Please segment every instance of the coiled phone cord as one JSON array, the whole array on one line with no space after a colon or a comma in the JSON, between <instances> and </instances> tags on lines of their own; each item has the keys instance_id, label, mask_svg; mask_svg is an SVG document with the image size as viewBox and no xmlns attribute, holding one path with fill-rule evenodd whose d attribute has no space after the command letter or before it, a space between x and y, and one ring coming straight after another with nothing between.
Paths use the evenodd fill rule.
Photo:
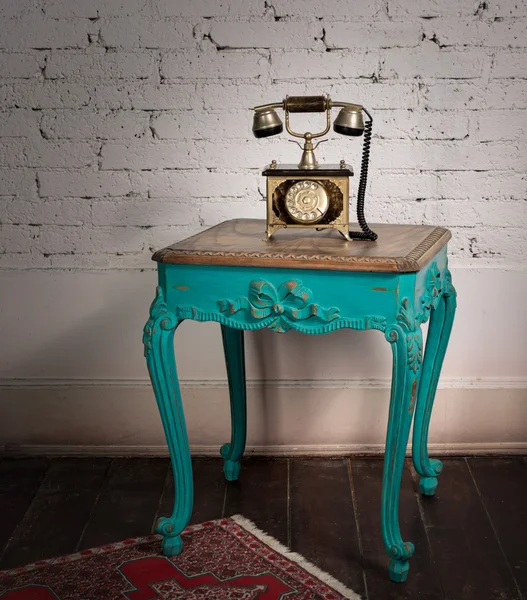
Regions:
<instances>
[{"instance_id":1,"label":"coiled phone cord","mask_svg":"<svg viewBox=\"0 0 527 600\"><path fill-rule=\"evenodd\" d=\"M368 172L373 120L371 116L367 110L363 108L363 110L369 119L364 126L364 136L361 169L357 195L357 216L358 222L362 230L361 232L355 232L349 231L350 239L375 241L379 236L370 229L365 218L364 211L364 207Z\"/></svg>"}]
</instances>

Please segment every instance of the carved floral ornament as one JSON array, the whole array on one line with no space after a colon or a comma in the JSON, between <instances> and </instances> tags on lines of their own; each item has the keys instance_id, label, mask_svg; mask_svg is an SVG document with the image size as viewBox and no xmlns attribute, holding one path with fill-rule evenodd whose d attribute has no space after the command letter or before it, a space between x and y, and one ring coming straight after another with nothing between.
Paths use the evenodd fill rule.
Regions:
<instances>
[{"instance_id":1,"label":"carved floral ornament","mask_svg":"<svg viewBox=\"0 0 527 600\"><path fill-rule=\"evenodd\" d=\"M152 339L156 326L165 331L171 331L177 327L178 321L175 314L168 310L166 305L162 287L158 286L156 289L156 296L150 307L150 316L143 330L143 343L145 356L148 356L152 350Z\"/></svg>"},{"instance_id":2,"label":"carved floral ornament","mask_svg":"<svg viewBox=\"0 0 527 600\"><path fill-rule=\"evenodd\" d=\"M433 262L430 267L427 273L426 288L420 300L420 309L415 319L420 323L424 323L428 320L431 311L436 309L443 295L448 296L455 294L455 290L452 284L450 271L446 268L443 278L436 262Z\"/></svg>"},{"instance_id":3,"label":"carved floral ornament","mask_svg":"<svg viewBox=\"0 0 527 600\"><path fill-rule=\"evenodd\" d=\"M427 274L426 288L421 298L420 305L420 311L416 317L419 322L423 323L428 320L431 310L436 308L440 300L442 291L442 283L440 270L435 262L433 262Z\"/></svg>"},{"instance_id":4,"label":"carved floral ornament","mask_svg":"<svg viewBox=\"0 0 527 600\"><path fill-rule=\"evenodd\" d=\"M273 284L265 281L252 281L249 286L248 297L242 297L232 302L225 300L219 300L220 312L232 315L241 310L249 312L254 319L269 319L267 327L278 332L285 332L291 329L296 321L302 321L314 317L324 322L330 322L339 318L339 309L334 307L326 309L312 302L312 292L297 280L291 280L282 284L276 289Z\"/></svg>"},{"instance_id":5,"label":"carved floral ornament","mask_svg":"<svg viewBox=\"0 0 527 600\"><path fill-rule=\"evenodd\" d=\"M422 338L420 329L414 317L413 308L406 297L402 301L399 313L396 318L399 324L404 326L408 330L407 337L408 368L416 374L419 370L422 360L423 353L422 350Z\"/></svg>"}]
</instances>

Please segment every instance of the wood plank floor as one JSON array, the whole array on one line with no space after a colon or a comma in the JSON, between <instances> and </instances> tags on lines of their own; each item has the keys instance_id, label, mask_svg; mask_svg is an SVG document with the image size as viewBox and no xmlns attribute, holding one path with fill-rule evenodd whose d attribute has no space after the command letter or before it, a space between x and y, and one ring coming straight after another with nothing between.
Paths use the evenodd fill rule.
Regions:
<instances>
[{"instance_id":1,"label":"wood plank floor","mask_svg":"<svg viewBox=\"0 0 527 600\"><path fill-rule=\"evenodd\" d=\"M195 499L193 523L239 513L254 521L256 525L301 554L369 600L437 599L452 600L527 600L527 457L495 458L446 459L436 497L430 498L418 494L417 479L409 461L405 468L401 493L400 519L403 538L416 546L407 583L395 585L388 580L386 556L382 545L379 514L382 471L381 459L275 459L245 458L239 482L225 483L220 459L194 459ZM41 559L149 533L158 515L170 514L174 486L168 459L156 458L16 459L0 458L0 570Z\"/></svg>"}]
</instances>

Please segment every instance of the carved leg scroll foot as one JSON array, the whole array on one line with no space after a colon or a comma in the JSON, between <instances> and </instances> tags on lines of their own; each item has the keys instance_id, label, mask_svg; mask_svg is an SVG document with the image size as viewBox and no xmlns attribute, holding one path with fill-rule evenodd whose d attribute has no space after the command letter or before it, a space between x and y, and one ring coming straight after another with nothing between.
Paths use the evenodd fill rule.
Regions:
<instances>
[{"instance_id":1,"label":"carved leg scroll foot","mask_svg":"<svg viewBox=\"0 0 527 600\"><path fill-rule=\"evenodd\" d=\"M155 532L163 536L162 545L162 550L164 555L169 557L172 556L176 556L180 554L182 550L182 542L181 535L176 534L176 528L174 525L172 518L161 517L157 522Z\"/></svg>"},{"instance_id":2,"label":"carved leg scroll foot","mask_svg":"<svg viewBox=\"0 0 527 600\"><path fill-rule=\"evenodd\" d=\"M402 559L403 560L391 559L389 566L389 570L390 580L396 583L402 583L406 581L409 571L409 561ZM413 555L414 548L412 544L408 543L409 546L411 546L411 552Z\"/></svg>"},{"instance_id":3,"label":"carved leg scroll foot","mask_svg":"<svg viewBox=\"0 0 527 600\"><path fill-rule=\"evenodd\" d=\"M238 479L240 471L240 460L244 452L246 440L246 382L243 331L223 326L221 326L228 379L231 409L231 441L222 446L220 453L224 461L224 474L227 481L234 481Z\"/></svg>"},{"instance_id":4,"label":"carved leg scroll foot","mask_svg":"<svg viewBox=\"0 0 527 600\"><path fill-rule=\"evenodd\" d=\"M419 483L419 487L420 491L423 495L432 496L434 495L437 488L438 482L437 477L421 477Z\"/></svg>"},{"instance_id":5,"label":"carved leg scroll foot","mask_svg":"<svg viewBox=\"0 0 527 600\"><path fill-rule=\"evenodd\" d=\"M453 323L456 307L456 293L450 279L450 274L447 270L443 284L443 293L439 300L437 306L433 307L430 314L430 320L416 410L413 434L412 453L414 466L420 477L419 487L422 494L430 496L435 494L438 482L437 477L441 472L443 467L441 461L428 457L428 439L429 425L439 378Z\"/></svg>"},{"instance_id":6,"label":"carved leg scroll foot","mask_svg":"<svg viewBox=\"0 0 527 600\"><path fill-rule=\"evenodd\" d=\"M226 457L230 455L231 449L230 451L231 446L229 443L225 443L220 450L220 453L224 460L223 472L227 481L234 481L238 480L241 468L240 460L234 461L235 460L230 460Z\"/></svg>"},{"instance_id":7,"label":"carved leg scroll foot","mask_svg":"<svg viewBox=\"0 0 527 600\"><path fill-rule=\"evenodd\" d=\"M150 317L144 329L143 341L145 349L145 355L169 450L174 477L175 500L171 517L158 519L155 531L163 536L162 549L166 556L178 555L182 549L181 533L189 522L192 510L193 494L192 467L184 415L178 381L173 344L174 333L179 323L176 317L166 306L162 288L158 286L156 298L150 307Z\"/></svg>"},{"instance_id":8,"label":"carved leg scroll foot","mask_svg":"<svg viewBox=\"0 0 527 600\"><path fill-rule=\"evenodd\" d=\"M415 326L415 320L413 316L413 309L408 300L404 298L398 318L398 322L386 328L386 339L392 344L393 361L392 384L383 478L381 519L384 545L391 560L389 570L391 581L402 582L406 580L409 569L409 558L413 555L414 547L410 542L404 542L401 535L398 516L400 488L406 450L418 387L422 355L422 338L420 328Z\"/></svg>"}]
</instances>

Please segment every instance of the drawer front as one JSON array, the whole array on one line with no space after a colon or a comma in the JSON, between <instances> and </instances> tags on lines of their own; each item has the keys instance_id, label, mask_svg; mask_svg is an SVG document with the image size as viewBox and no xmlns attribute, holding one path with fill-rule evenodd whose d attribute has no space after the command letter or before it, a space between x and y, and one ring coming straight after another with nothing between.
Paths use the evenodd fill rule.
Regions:
<instances>
[{"instance_id":1,"label":"drawer front","mask_svg":"<svg viewBox=\"0 0 527 600\"><path fill-rule=\"evenodd\" d=\"M413 291L416 274L381 274L326 271L180 265L160 265L160 282L165 292L165 298L168 306L180 319L211 320L246 329L257 329L268 327L280 332L294 329L308 333L323 333L343 327L352 327L358 329L384 329L386 321L395 319L401 290L406 289Z\"/></svg>"}]
</instances>

